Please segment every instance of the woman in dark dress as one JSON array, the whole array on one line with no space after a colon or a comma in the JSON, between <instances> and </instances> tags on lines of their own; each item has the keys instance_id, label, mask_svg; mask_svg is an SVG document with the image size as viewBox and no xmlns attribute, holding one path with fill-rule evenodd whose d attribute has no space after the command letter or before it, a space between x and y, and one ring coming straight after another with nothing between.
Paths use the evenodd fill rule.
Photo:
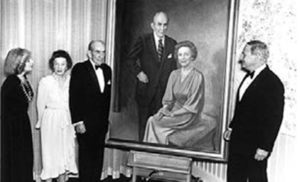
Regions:
<instances>
[{"instance_id":1,"label":"woman in dark dress","mask_svg":"<svg viewBox=\"0 0 300 182\"><path fill-rule=\"evenodd\" d=\"M4 64L4 72L7 77L1 88L1 182L33 182L33 149L31 127L29 117L27 112L29 103L33 98L33 91L26 77L26 75L32 71L33 63L30 51L20 48L16 48L9 51Z\"/></svg>"}]
</instances>

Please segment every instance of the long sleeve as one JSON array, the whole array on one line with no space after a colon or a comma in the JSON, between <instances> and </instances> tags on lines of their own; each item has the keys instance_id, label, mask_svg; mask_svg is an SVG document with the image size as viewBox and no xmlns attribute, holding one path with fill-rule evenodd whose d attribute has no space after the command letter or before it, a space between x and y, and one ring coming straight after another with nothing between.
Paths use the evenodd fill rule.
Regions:
<instances>
[{"instance_id":1,"label":"long sleeve","mask_svg":"<svg viewBox=\"0 0 300 182\"><path fill-rule=\"evenodd\" d=\"M167 85L164 96L163 97L162 101L162 105L167 105L170 110L173 107L175 100L173 92L173 85L175 81L175 77L176 75L174 70L170 75L168 80Z\"/></svg>"},{"instance_id":2,"label":"long sleeve","mask_svg":"<svg viewBox=\"0 0 300 182\"><path fill-rule=\"evenodd\" d=\"M190 112L194 113L198 113L199 109L202 110L203 105L204 93L204 80L202 74L198 72L194 72L198 75L194 77L193 77L191 89L190 87L189 91L188 98L184 104L183 108L184 108Z\"/></svg>"},{"instance_id":3,"label":"long sleeve","mask_svg":"<svg viewBox=\"0 0 300 182\"><path fill-rule=\"evenodd\" d=\"M265 104L264 109L265 109L262 113L262 125L263 123L262 130L263 130L262 137L264 137L260 141L260 148L265 149L268 151L272 151L274 144L275 140L277 136L282 122L284 105L284 89L281 83L279 81L278 83L274 82L274 84L272 84L268 83L265 90L264 102Z\"/></svg>"},{"instance_id":4,"label":"long sleeve","mask_svg":"<svg viewBox=\"0 0 300 182\"><path fill-rule=\"evenodd\" d=\"M83 116L84 108L81 108L84 106L83 93L87 88L84 88L84 84L81 82L83 82L82 75L84 75L82 68L83 65L76 64L72 70L71 75L69 93L69 102L70 110L72 121L73 124L83 120L84 117Z\"/></svg>"},{"instance_id":5,"label":"long sleeve","mask_svg":"<svg viewBox=\"0 0 300 182\"><path fill-rule=\"evenodd\" d=\"M49 90L47 88L46 80L43 78L42 78L39 83L38 89L37 100L37 107L38 117L38 121L36 125L36 128L40 128L42 121L43 116L46 106L48 95Z\"/></svg>"},{"instance_id":6,"label":"long sleeve","mask_svg":"<svg viewBox=\"0 0 300 182\"><path fill-rule=\"evenodd\" d=\"M16 95L17 91L16 93L18 83L10 76L4 82L1 88L1 117L6 117L6 113L16 113L20 112L18 110L19 108L14 105L8 103L20 103L18 102L18 98Z\"/></svg>"},{"instance_id":7,"label":"long sleeve","mask_svg":"<svg viewBox=\"0 0 300 182\"><path fill-rule=\"evenodd\" d=\"M130 51L127 57L127 63L130 68L131 71L136 75L140 72L142 71L140 65L136 61L140 59L143 49L143 41L142 37L139 37L133 46L130 50Z\"/></svg>"}]
</instances>

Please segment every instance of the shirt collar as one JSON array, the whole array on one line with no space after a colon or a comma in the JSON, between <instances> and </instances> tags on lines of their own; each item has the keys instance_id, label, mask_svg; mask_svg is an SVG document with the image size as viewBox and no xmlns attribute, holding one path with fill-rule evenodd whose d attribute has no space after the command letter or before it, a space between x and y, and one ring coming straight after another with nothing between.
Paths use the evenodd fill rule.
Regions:
<instances>
[{"instance_id":1,"label":"shirt collar","mask_svg":"<svg viewBox=\"0 0 300 182\"><path fill-rule=\"evenodd\" d=\"M96 70L96 64L90 59L89 58L90 63L91 63L94 70ZM103 64L102 62L99 66Z\"/></svg>"},{"instance_id":2,"label":"shirt collar","mask_svg":"<svg viewBox=\"0 0 300 182\"><path fill-rule=\"evenodd\" d=\"M153 32L154 38L156 45L158 45L158 42L160 38ZM164 35L161 39L162 39L162 43L164 46L164 41L165 37Z\"/></svg>"},{"instance_id":3,"label":"shirt collar","mask_svg":"<svg viewBox=\"0 0 300 182\"><path fill-rule=\"evenodd\" d=\"M253 78L254 80L257 76L258 75L259 75L262 70L266 68L266 64L264 64L260 66L254 70L254 74Z\"/></svg>"},{"instance_id":4,"label":"shirt collar","mask_svg":"<svg viewBox=\"0 0 300 182\"><path fill-rule=\"evenodd\" d=\"M95 65L95 63L90 59L89 58L90 63L91 63L94 70L96 70Z\"/></svg>"}]
</instances>

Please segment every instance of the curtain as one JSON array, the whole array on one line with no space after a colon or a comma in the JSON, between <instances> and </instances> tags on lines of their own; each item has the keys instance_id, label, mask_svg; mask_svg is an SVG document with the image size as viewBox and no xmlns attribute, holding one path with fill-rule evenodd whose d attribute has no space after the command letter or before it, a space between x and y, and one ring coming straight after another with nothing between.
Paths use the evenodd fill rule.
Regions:
<instances>
[{"instance_id":1,"label":"curtain","mask_svg":"<svg viewBox=\"0 0 300 182\"><path fill-rule=\"evenodd\" d=\"M98 39L106 41L107 45L107 62L113 69L113 55L110 51L113 45L112 41L114 34L110 33L108 37L105 31L114 29L112 22L114 14L112 7L115 1L107 0L1 0L0 5L0 77L1 85L5 78L3 72L4 59L9 50L16 47L26 48L32 52L32 57L35 62L33 71L29 79L36 93L38 82L42 77L50 73L48 66L48 61L53 51L59 49L63 49L69 52L72 58L74 63L85 60L88 44L92 39ZM36 100L34 100L30 106L29 113L31 120L33 134L34 150L34 172L35 178L39 181L38 175L40 174L42 165L41 160L39 131L35 130L34 127L37 120L36 109ZM120 171L124 171L124 162L119 162L120 157L122 158L126 153L111 149L105 149L105 157L103 177L114 174L115 177L118 177Z\"/></svg>"}]
</instances>

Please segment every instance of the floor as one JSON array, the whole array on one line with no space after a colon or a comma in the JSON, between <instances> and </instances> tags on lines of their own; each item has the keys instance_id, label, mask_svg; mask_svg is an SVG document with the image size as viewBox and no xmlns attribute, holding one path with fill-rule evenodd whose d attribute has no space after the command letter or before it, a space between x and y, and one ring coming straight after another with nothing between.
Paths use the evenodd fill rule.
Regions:
<instances>
[{"instance_id":1,"label":"floor","mask_svg":"<svg viewBox=\"0 0 300 182\"><path fill-rule=\"evenodd\" d=\"M107 178L101 181L102 182L131 182L131 178L128 178L122 175L121 176L119 179L113 179L110 177ZM197 178L195 178L193 177L191 181L194 182L204 182L201 179ZM70 178L68 182L78 182L78 178ZM166 182L166 180L162 181L154 180L149 180L148 182ZM141 182L145 182L147 181L139 179L136 181ZM172 181L167 181L170 182Z\"/></svg>"},{"instance_id":2,"label":"floor","mask_svg":"<svg viewBox=\"0 0 300 182\"><path fill-rule=\"evenodd\" d=\"M102 182L130 182L131 178L128 178L122 175L121 176L119 179L113 179L110 177L107 178L101 181ZM71 178L67 181L70 182L78 182L78 178Z\"/></svg>"}]
</instances>

